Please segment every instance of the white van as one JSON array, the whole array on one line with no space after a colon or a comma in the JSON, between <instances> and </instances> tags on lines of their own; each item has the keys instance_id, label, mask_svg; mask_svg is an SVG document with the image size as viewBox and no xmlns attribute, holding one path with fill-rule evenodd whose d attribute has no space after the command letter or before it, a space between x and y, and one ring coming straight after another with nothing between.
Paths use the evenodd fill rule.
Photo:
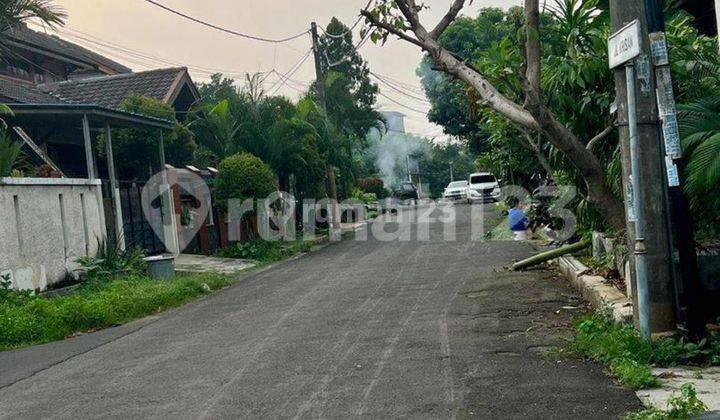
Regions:
<instances>
[{"instance_id":1,"label":"white van","mask_svg":"<svg viewBox=\"0 0 720 420\"><path fill-rule=\"evenodd\" d=\"M496 202L500 199L501 193L499 181L497 179L492 173L481 172L471 174L469 178L468 193L468 204L476 201L485 202Z\"/></svg>"}]
</instances>

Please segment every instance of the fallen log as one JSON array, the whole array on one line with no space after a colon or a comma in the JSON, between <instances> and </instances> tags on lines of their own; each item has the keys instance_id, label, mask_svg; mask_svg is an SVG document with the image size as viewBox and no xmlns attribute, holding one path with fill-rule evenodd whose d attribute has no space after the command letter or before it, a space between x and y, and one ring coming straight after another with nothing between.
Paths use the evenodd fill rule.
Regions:
<instances>
[{"instance_id":1,"label":"fallen log","mask_svg":"<svg viewBox=\"0 0 720 420\"><path fill-rule=\"evenodd\" d=\"M589 240L584 240L579 242L541 253L527 259L514 263L511 268L514 271L522 270L565 255L583 250L589 247L592 242Z\"/></svg>"}]
</instances>

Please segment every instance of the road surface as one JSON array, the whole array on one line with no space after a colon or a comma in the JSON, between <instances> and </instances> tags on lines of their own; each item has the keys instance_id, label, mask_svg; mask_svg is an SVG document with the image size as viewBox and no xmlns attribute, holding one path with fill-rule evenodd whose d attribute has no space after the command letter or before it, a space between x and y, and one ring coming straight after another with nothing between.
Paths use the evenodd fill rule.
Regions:
<instances>
[{"instance_id":1,"label":"road surface","mask_svg":"<svg viewBox=\"0 0 720 420\"><path fill-rule=\"evenodd\" d=\"M1 418L351 418L612 418L641 407L634 394L613 384L597 365L577 360L561 360L546 353L568 335L568 324L580 299L563 281L546 272L509 273L501 267L532 252L530 244L471 241L468 234L472 207L477 220L483 206L458 206L457 241L442 240L448 225L437 221L415 223L398 228L413 233L410 241L347 240L241 280L234 286L201 301L148 320L68 341L0 355L0 414ZM417 240L417 231L429 233L429 240Z\"/></svg>"}]
</instances>

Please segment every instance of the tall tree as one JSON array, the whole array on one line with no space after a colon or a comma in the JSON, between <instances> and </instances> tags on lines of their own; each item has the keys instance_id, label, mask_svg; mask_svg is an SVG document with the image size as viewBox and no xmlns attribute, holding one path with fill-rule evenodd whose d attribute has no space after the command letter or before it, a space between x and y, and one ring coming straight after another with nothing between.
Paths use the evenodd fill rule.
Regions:
<instances>
[{"instance_id":1,"label":"tall tree","mask_svg":"<svg viewBox=\"0 0 720 420\"><path fill-rule=\"evenodd\" d=\"M455 20L465 4L465 0L453 0L448 10L434 28L428 29L422 24L419 13L423 9L413 0L376 0L374 9L361 11L369 27L370 35L375 42L384 42L391 34L417 46L426 52L437 69L465 83L475 91L479 102L526 130L540 133L575 166L585 183L588 199L600 211L611 226L620 230L624 228L624 210L621 200L616 197L604 177L604 167L599 159L568 126L562 123L548 105L547 94L542 88L542 55L540 23L540 9L538 0L525 0L521 31L523 41L520 58L522 62L521 71L512 73L521 87L521 96L513 97L504 93L483 72L462 56L441 45L439 39Z\"/></svg>"},{"instance_id":2,"label":"tall tree","mask_svg":"<svg viewBox=\"0 0 720 420\"><path fill-rule=\"evenodd\" d=\"M325 79L314 83L323 83L324 101L334 136L325 148L325 157L328 164L327 176L331 194L335 189L335 168L339 168L340 184L347 196L354 177L353 172L356 153L367 146L366 136L371 127L380 127L383 120L381 114L374 109L378 88L370 79L370 72L367 64L359 54L353 40L352 30L334 17L318 41L318 53L320 57L320 67ZM316 86L311 92L318 91Z\"/></svg>"}]
</instances>

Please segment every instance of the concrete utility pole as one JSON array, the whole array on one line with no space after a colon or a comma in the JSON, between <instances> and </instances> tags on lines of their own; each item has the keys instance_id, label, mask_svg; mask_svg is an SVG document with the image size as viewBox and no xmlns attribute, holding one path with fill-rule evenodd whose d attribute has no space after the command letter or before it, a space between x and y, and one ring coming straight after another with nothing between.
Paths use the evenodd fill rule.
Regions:
<instances>
[{"instance_id":1,"label":"concrete utility pole","mask_svg":"<svg viewBox=\"0 0 720 420\"><path fill-rule=\"evenodd\" d=\"M319 47L319 39L316 22L311 22L311 29L316 75L316 92L321 106L327 113L325 93L325 79L321 65L321 59ZM334 167L331 163L327 163L326 170L326 174L328 186L328 195L333 202L329 211L331 215L331 222L334 228L340 228L340 214L339 214L337 190Z\"/></svg>"},{"instance_id":2,"label":"concrete utility pole","mask_svg":"<svg viewBox=\"0 0 720 420\"><path fill-rule=\"evenodd\" d=\"M612 33L638 18L641 25L641 55L635 60L637 121L638 165L639 178L643 180L637 192L643 198L642 203L643 225L640 231L645 233L644 248L648 279L647 290L649 302L649 332L654 333L672 330L676 327L675 322L674 288L668 220L667 187L664 164L664 150L660 134L654 79L651 70L650 46L644 5L641 0L610 0L610 8ZM626 76L626 68L618 67L615 71L619 129L623 164L623 184L625 192L631 190L631 172L630 135L628 123ZM627 229L628 242L631 256L635 247L635 222L628 216ZM636 323L639 322L637 299L637 287L633 274L632 285Z\"/></svg>"},{"instance_id":3,"label":"concrete utility pole","mask_svg":"<svg viewBox=\"0 0 720 420\"><path fill-rule=\"evenodd\" d=\"M665 33L665 26L662 0L644 0L654 69L659 117L662 122L662 131L664 143L665 163L672 215L673 237L679 263L680 287L676 287L678 306L678 317L685 325L692 338L698 339L706 335L705 321L699 297L700 290L698 262L694 237L694 225L688 202L682 190L685 165L678 126L668 48Z\"/></svg>"}]
</instances>

